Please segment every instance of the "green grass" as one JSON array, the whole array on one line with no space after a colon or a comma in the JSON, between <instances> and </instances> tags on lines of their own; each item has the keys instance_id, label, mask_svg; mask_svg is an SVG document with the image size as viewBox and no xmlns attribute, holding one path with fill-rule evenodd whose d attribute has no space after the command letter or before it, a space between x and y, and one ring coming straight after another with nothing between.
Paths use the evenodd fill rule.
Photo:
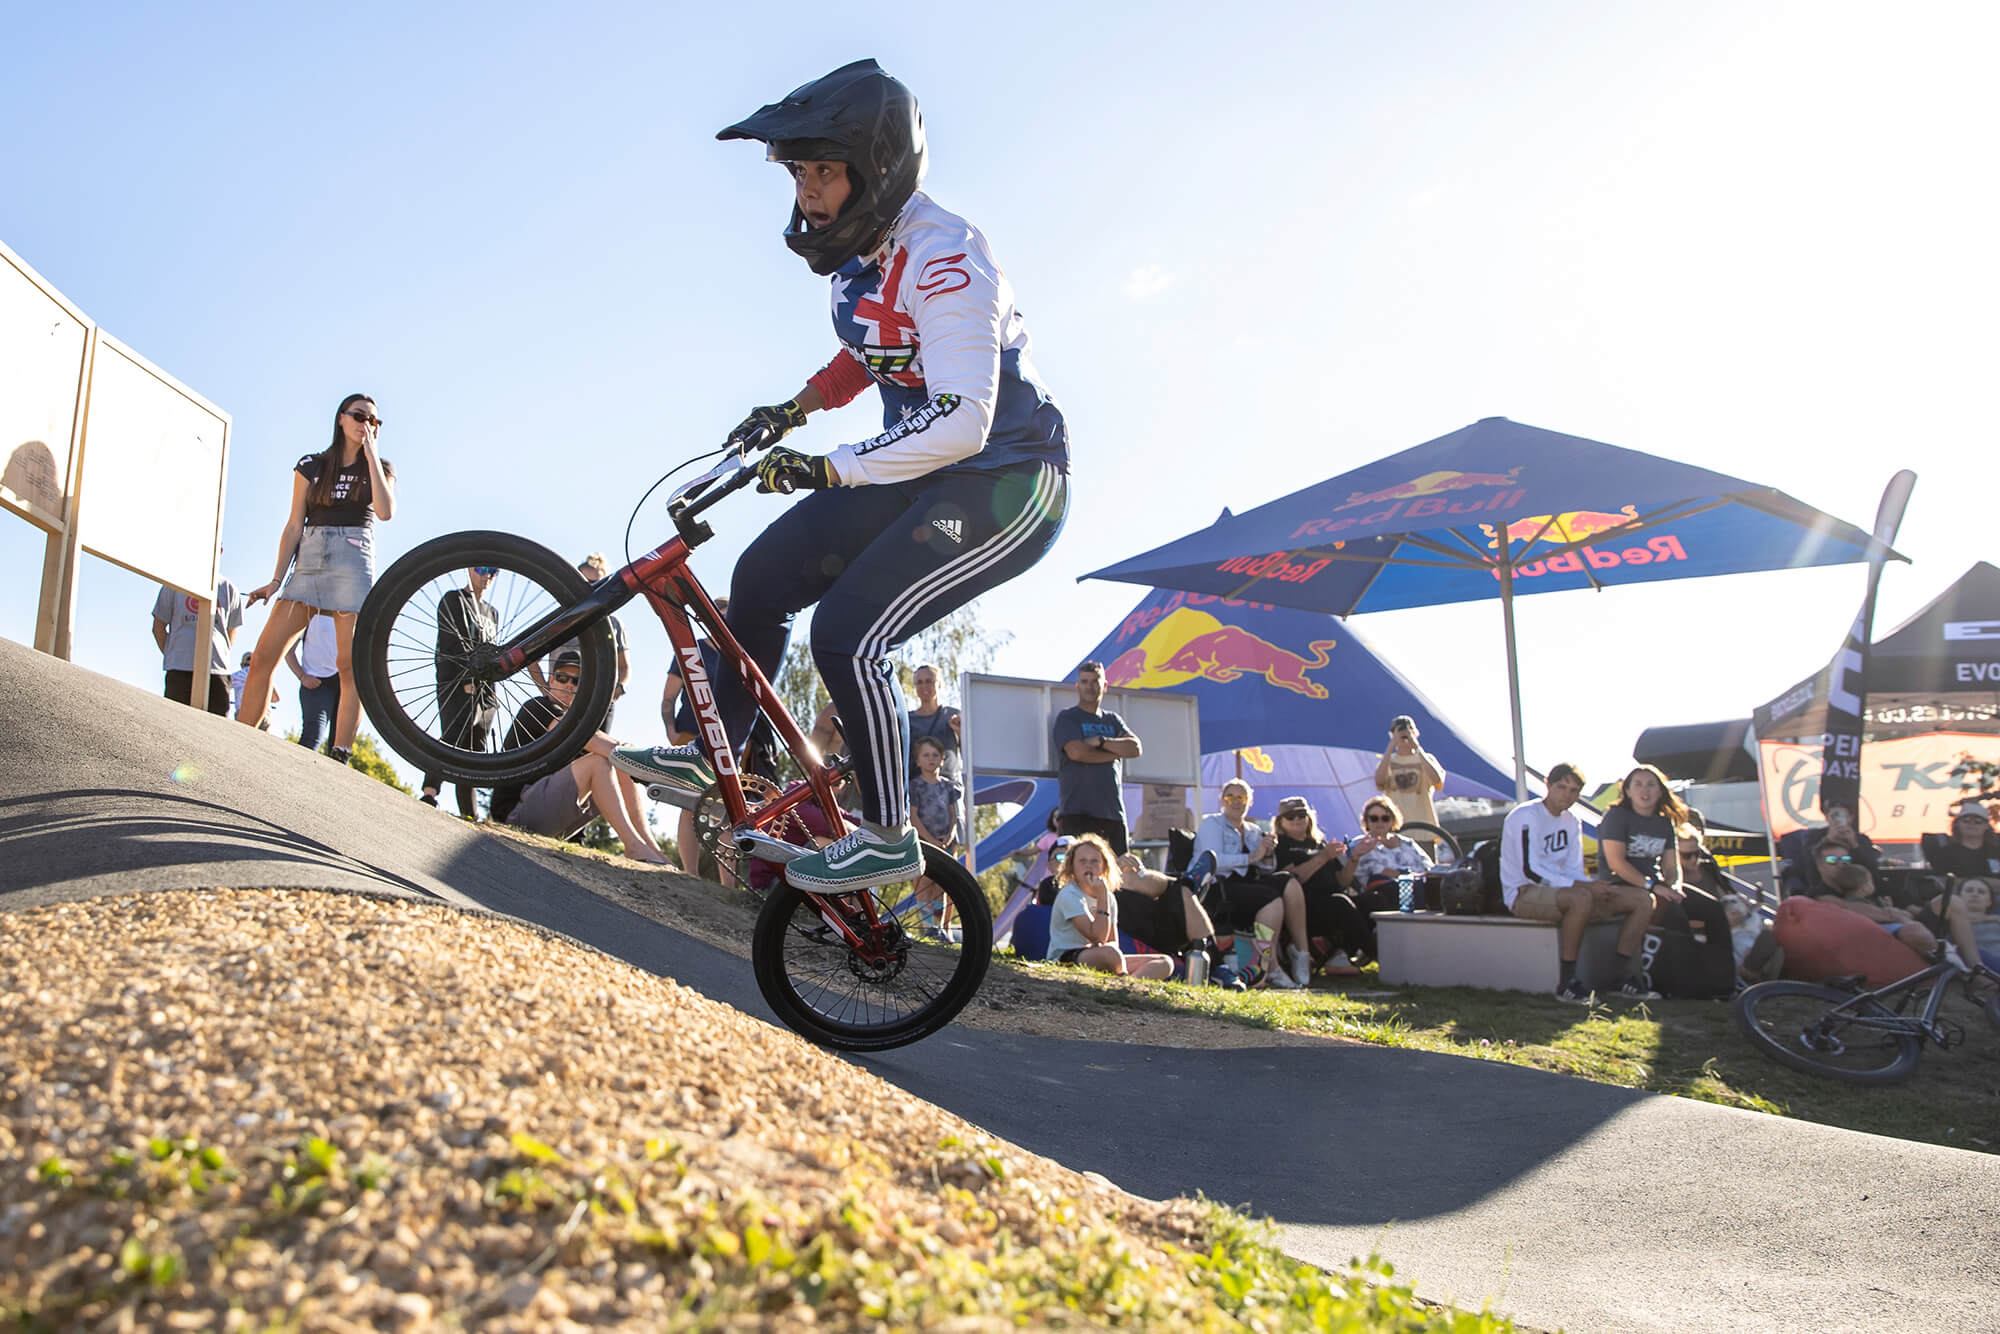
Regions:
<instances>
[{"instance_id":1,"label":"green grass","mask_svg":"<svg viewBox=\"0 0 2000 1334\"><path fill-rule=\"evenodd\" d=\"M1586 1010L1539 995L1460 988L1394 988L1381 984L1372 965L1359 978L1317 979L1311 992L1264 991L1247 993L1130 980L1008 959L1004 965L1058 985L1094 990L1112 1004L1198 1014L1262 1029L1302 1033L1507 1062L1635 1089L1642 1089L1895 1137L2000 1154L2000 1036L1954 987L1943 1014L1965 1028L1965 1044L1945 1052L1926 1046L1916 1078L1903 1086L1861 1089L1797 1073L1765 1058L1732 1026L1728 1001L1665 1000L1641 1004L1605 1003Z\"/></svg>"},{"instance_id":2,"label":"green grass","mask_svg":"<svg viewBox=\"0 0 2000 1334\"><path fill-rule=\"evenodd\" d=\"M484 1162L469 1227L528 1234L511 1253L536 1258L495 1271L486 1291L440 1313L447 1327L470 1326L498 1313L494 1297L505 1280L553 1264L623 1273L633 1264L660 1273L675 1309L662 1328L695 1330L782 1321L828 1328L927 1329L962 1321L975 1328L1318 1331L1499 1333L1515 1326L1489 1311L1460 1311L1422 1301L1376 1257L1331 1274L1283 1255L1271 1226L1203 1200L1180 1205L1164 1235L1143 1236L1012 1178L995 1147L948 1139L933 1150L930 1221L885 1214L879 1204L890 1181L863 1155L851 1164L839 1193L812 1206L752 1190L721 1193L691 1170L676 1140L657 1137L616 1166L572 1161L529 1134L513 1133L514 1155ZM370 1167L387 1160L309 1136L237 1167L194 1141L154 1140L150 1152L116 1151L97 1165L46 1160L39 1171L39 1216L75 1210L124 1222L95 1229L106 1263L86 1250L63 1257L67 1269L30 1299L12 1297L0 1276L0 1324L31 1331L127 1322L200 1327L195 1312L213 1313L212 1295L256 1287L267 1269L235 1274L250 1257L300 1249L309 1265L325 1218L381 1230L399 1181ZM251 1312L235 1301L236 1315L297 1328L303 1309ZM121 1213L102 1208L107 1200L141 1205Z\"/></svg>"}]
</instances>

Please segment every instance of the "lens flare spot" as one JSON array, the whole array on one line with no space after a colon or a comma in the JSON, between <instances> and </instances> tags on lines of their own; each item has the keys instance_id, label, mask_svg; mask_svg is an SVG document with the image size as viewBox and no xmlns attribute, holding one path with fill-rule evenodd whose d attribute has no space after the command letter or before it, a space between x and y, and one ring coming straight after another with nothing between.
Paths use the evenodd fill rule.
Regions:
<instances>
[{"instance_id":1,"label":"lens flare spot","mask_svg":"<svg viewBox=\"0 0 2000 1334\"><path fill-rule=\"evenodd\" d=\"M199 771L192 761L183 761L172 770L170 776L171 780L178 784L191 784L197 779Z\"/></svg>"}]
</instances>

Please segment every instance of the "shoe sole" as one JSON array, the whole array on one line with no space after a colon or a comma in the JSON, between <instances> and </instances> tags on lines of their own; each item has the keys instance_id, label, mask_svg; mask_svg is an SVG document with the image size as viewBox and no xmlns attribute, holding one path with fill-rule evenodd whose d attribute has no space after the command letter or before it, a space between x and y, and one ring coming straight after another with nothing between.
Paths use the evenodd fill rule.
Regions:
<instances>
[{"instance_id":1,"label":"shoe sole","mask_svg":"<svg viewBox=\"0 0 2000 1334\"><path fill-rule=\"evenodd\" d=\"M795 888L812 893L842 893L877 888L914 879L922 873L922 865L920 861L916 865L872 872L859 872L852 876L840 879L822 879L808 876L794 877L790 866L786 871L786 880Z\"/></svg>"}]
</instances>

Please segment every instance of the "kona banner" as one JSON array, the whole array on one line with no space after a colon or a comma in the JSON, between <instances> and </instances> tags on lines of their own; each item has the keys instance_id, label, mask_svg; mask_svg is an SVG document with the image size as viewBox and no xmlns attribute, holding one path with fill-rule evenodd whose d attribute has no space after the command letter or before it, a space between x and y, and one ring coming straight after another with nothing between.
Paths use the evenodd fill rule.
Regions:
<instances>
[{"instance_id":1,"label":"kona banner","mask_svg":"<svg viewBox=\"0 0 2000 1334\"><path fill-rule=\"evenodd\" d=\"M1949 832L1952 804L1963 795L1960 780L1950 772L1967 752L1980 759L2000 760L2000 736L1959 733L1935 733L1916 737L1870 741L1859 757L1859 829L1878 843L1916 843L1923 834ZM1794 742L1766 741L1760 743L1767 820L1774 836L1820 824L1820 789L1824 740L1816 738Z\"/></svg>"}]
</instances>

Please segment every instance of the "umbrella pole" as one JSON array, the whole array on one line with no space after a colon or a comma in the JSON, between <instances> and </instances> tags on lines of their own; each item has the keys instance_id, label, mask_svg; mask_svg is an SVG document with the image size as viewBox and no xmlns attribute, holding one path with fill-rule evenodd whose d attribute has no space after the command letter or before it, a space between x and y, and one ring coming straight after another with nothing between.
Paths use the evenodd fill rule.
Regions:
<instances>
[{"instance_id":1,"label":"umbrella pole","mask_svg":"<svg viewBox=\"0 0 2000 1334\"><path fill-rule=\"evenodd\" d=\"M1513 610L1513 572L1510 552L1502 557L1499 570L1508 679L1516 784L1516 801L1525 801L1528 797L1520 688L1519 681L1516 637Z\"/></svg>"}]
</instances>

